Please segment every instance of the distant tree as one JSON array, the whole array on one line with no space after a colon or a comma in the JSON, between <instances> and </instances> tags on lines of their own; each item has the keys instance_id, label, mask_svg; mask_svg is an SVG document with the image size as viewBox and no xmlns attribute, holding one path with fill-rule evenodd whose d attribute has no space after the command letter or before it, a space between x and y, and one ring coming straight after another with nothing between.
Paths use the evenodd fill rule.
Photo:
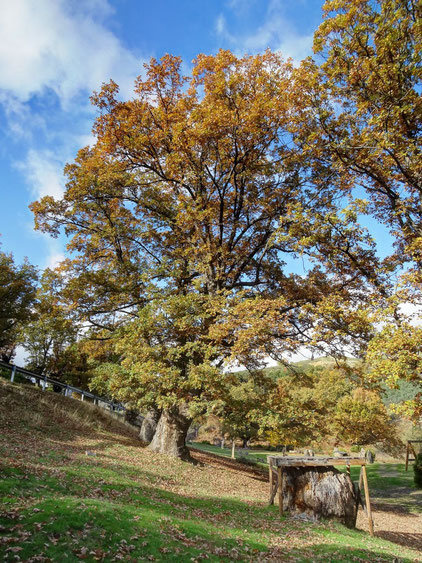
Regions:
<instances>
[{"instance_id":1,"label":"distant tree","mask_svg":"<svg viewBox=\"0 0 422 563\"><path fill-rule=\"evenodd\" d=\"M366 445L377 443L382 443L388 447L395 447L398 443L395 422L384 405L379 393L374 390L367 390L358 386L362 376L358 367L351 368L346 365L336 368L316 368L305 373L301 372L285 374L279 379L276 391L263 406L262 431L272 445L282 444L287 445L304 446L334 438L338 442Z\"/></svg>"},{"instance_id":2,"label":"distant tree","mask_svg":"<svg viewBox=\"0 0 422 563\"><path fill-rule=\"evenodd\" d=\"M78 327L68 313L60 295L61 280L59 272L47 269L42 274L33 311L33 318L25 326L22 333L23 346L28 353L25 367L40 374L47 374L60 378L69 363L65 359L65 355L69 355L70 347L77 342Z\"/></svg>"},{"instance_id":3,"label":"distant tree","mask_svg":"<svg viewBox=\"0 0 422 563\"><path fill-rule=\"evenodd\" d=\"M263 374L261 376L258 384L256 376L252 376L244 372L236 372L231 375L231 384L228 385L227 395L221 399L220 408L220 414L217 401L214 406L213 412L219 415L220 420L222 424L222 432L225 437L233 440L240 439L242 442L242 447L246 448L248 443L259 435L260 431L260 417L270 394L274 388L274 382Z\"/></svg>"},{"instance_id":4,"label":"distant tree","mask_svg":"<svg viewBox=\"0 0 422 563\"><path fill-rule=\"evenodd\" d=\"M333 413L333 423L330 428L338 441L350 442L354 445L368 445L377 443L381 443L387 445L397 445L397 432L394 423L389 414L378 393L360 388L356 388L353 393L345 396L340 399Z\"/></svg>"},{"instance_id":5,"label":"distant tree","mask_svg":"<svg viewBox=\"0 0 422 563\"><path fill-rule=\"evenodd\" d=\"M142 405L163 409L150 449L186 458L185 436L193 417L205 413L228 394L230 383L222 367L233 359L254 371L266 356L279 358L283 351L295 351L300 345L359 346L372 332L366 318L370 288L378 269L374 246L351 214L341 215L331 169L321 165L316 173L310 168L302 147L295 143L291 133L302 118L301 107L293 106L293 68L272 53L242 58L221 50L216 56L199 55L190 78L181 75L181 60L170 55L147 65L146 78L138 77L133 100L119 101L117 84L110 82L93 99L101 113L95 122L96 145L79 151L76 162L66 167L68 181L65 194L59 202L48 196L32 205L38 228L56 235L62 227L70 240L68 246L74 257L67 262L68 276L67 293L81 317L112 335L121 364L104 364L97 373L96 384L116 398L137 409ZM307 253L316 265L302 276L287 273L285 259Z\"/></svg>"},{"instance_id":6,"label":"distant tree","mask_svg":"<svg viewBox=\"0 0 422 563\"><path fill-rule=\"evenodd\" d=\"M37 272L35 268L26 261L21 266L15 265L12 255L0 251L0 349L3 360L9 361L13 355L15 347L19 340L19 335L20 331L32 317L32 307L35 301L36 293Z\"/></svg>"},{"instance_id":7,"label":"distant tree","mask_svg":"<svg viewBox=\"0 0 422 563\"><path fill-rule=\"evenodd\" d=\"M301 371L292 371L283 375L277 380L276 389L268 397L266 402L262 405L261 428L262 433L272 446L283 445L302 446L318 440L328 426L321 419L321 414L318 410L318 406L313 395L313 380L309 375Z\"/></svg>"},{"instance_id":8,"label":"distant tree","mask_svg":"<svg viewBox=\"0 0 422 563\"><path fill-rule=\"evenodd\" d=\"M396 395L395 404L391 405L396 411L417 421L422 414L422 328L412 323L410 319L404 319L400 316L390 317L386 316L387 322L384 327L370 342L366 359L369 370L369 377L376 383L384 383L389 387L393 389L400 387L401 383L413 383L413 390L411 397Z\"/></svg>"}]
</instances>

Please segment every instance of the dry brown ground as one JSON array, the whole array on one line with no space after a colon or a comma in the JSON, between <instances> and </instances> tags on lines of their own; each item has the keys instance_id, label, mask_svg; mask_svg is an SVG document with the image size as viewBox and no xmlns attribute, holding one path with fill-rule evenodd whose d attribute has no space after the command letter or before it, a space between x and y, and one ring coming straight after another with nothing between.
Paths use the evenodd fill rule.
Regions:
<instances>
[{"instance_id":1,"label":"dry brown ground","mask_svg":"<svg viewBox=\"0 0 422 563\"><path fill-rule=\"evenodd\" d=\"M412 511L412 504L418 504L422 508L422 491L416 491L412 489L401 488L388 494L384 491L380 492L374 491L371 495L373 516L375 535L406 547L411 547L418 550L422 553L422 513L417 513ZM357 527L368 532L368 519L361 508L358 514ZM399 500L407 497L410 502L403 502L401 505Z\"/></svg>"}]
</instances>

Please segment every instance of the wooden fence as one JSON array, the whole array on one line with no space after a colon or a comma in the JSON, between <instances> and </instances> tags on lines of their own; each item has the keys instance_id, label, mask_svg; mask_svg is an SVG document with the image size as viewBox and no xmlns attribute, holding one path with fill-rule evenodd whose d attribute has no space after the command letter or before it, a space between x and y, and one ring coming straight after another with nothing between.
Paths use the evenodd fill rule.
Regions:
<instances>
[{"instance_id":1,"label":"wooden fence","mask_svg":"<svg viewBox=\"0 0 422 563\"><path fill-rule=\"evenodd\" d=\"M47 386L53 386L54 390L60 389L60 393L68 397L72 397L74 393L80 396L80 400L90 399L94 404L111 411L118 412L126 411L126 408L121 404L108 399L78 388L63 382L56 380L45 375L40 375L20 367L0 361L0 369L6 369L10 371L10 381L15 382L17 374L33 383L38 383L45 392Z\"/></svg>"}]
</instances>

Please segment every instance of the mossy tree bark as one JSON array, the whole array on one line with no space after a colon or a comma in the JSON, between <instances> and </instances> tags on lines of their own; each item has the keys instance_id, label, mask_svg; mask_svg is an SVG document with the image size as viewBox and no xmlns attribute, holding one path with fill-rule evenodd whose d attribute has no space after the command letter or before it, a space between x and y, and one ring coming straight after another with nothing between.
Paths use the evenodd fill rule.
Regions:
<instances>
[{"instance_id":1,"label":"mossy tree bark","mask_svg":"<svg viewBox=\"0 0 422 563\"><path fill-rule=\"evenodd\" d=\"M160 418L162 410L155 408L150 408L147 413L142 423L139 435L140 440L148 444L152 441L156 430L157 424Z\"/></svg>"},{"instance_id":2,"label":"mossy tree bark","mask_svg":"<svg viewBox=\"0 0 422 563\"><path fill-rule=\"evenodd\" d=\"M151 442L148 448L155 452L166 454L173 457L177 457L187 461L191 460L189 451L186 445L186 438L192 419L185 414L185 409L174 407L172 408L163 410Z\"/></svg>"}]
</instances>

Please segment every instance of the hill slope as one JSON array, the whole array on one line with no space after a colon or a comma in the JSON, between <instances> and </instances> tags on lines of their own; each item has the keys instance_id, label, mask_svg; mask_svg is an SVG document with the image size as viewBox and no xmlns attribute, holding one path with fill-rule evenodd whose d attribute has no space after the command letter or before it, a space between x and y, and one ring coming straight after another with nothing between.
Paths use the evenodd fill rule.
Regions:
<instances>
[{"instance_id":1,"label":"hill slope","mask_svg":"<svg viewBox=\"0 0 422 563\"><path fill-rule=\"evenodd\" d=\"M417 561L415 552L382 540L332 524L312 524L278 517L276 507L267 507L267 477L257 470L199 452L193 454L201 464L195 466L158 456L141 447L131 430L90 405L23 385L19 386L0 381L0 500L0 559L4 561L152 561L235 561L327 561L390 561L399 556L401 561Z\"/></svg>"}]
</instances>

